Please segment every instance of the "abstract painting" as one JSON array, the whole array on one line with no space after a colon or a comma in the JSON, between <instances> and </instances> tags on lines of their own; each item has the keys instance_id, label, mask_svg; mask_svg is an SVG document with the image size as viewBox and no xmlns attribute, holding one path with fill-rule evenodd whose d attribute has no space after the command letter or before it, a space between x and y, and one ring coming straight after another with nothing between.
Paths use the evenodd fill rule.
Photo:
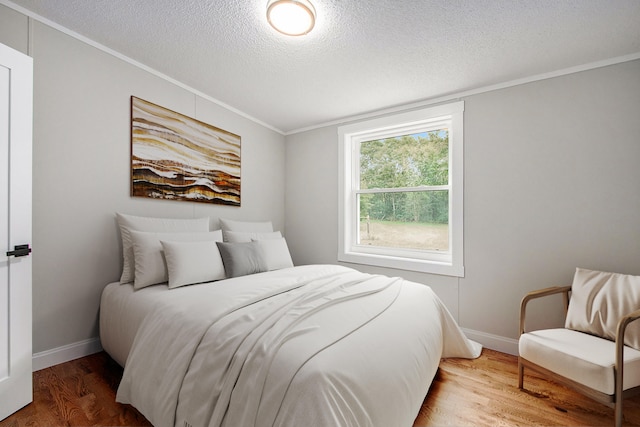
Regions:
<instances>
[{"instance_id":1,"label":"abstract painting","mask_svg":"<svg viewBox=\"0 0 640 427\"><path fill-rule=\"evenodd\" d=\"M132 96L131 101L131 195L137 197L211 203L240 206L241 138L237 135Z\"/></svg>"}]
</instances>

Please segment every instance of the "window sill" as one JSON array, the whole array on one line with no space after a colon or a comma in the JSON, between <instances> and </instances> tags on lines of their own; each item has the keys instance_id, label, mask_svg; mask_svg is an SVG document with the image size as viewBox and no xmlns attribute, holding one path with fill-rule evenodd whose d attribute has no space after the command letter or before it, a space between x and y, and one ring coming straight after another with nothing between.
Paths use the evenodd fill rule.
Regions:
<instances>
[{"instance_id":1,"label":"window sill","mask_svg":"<svg viewBox=\"0 0 640 427\"><path fill-rule=\"evenodd\" d=\"M455 265L455 263L439 262L428 260L421 260L389 256L349 252L351 253L340 253L338 256L338 261L382 267L398 269L433 274L458 277L464 277L464 265Z\"/></svg>"}]
</instances>

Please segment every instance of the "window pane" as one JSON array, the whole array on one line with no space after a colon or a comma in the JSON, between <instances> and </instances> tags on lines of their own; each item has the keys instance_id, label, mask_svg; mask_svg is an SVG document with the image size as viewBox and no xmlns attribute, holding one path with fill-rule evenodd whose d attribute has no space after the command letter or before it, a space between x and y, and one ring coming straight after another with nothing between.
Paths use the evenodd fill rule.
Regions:
<instances>
[{"instance_id":1,"label":"window pane","mask_svg":"<svg viewBox=\"0 0 640 427\"><path fill-rule=\"evenodd\" d=\"M449 251L449 192L445 191L401 192L366 194L358 194L359 212L359 227L358 244L382 247L442 251Z\"/></svg>"},{"instance_id":2,"label":"window pane","mask_svg":"<svg viewBox=\"0 0 640 427\"><path fill-rule=\"evenodd\" d=\"M413 187L424 185L448 185L448 128L426 132L418 133L379 140L368 141L360 143L360 189Z\"/></svg>"}]
</instances>

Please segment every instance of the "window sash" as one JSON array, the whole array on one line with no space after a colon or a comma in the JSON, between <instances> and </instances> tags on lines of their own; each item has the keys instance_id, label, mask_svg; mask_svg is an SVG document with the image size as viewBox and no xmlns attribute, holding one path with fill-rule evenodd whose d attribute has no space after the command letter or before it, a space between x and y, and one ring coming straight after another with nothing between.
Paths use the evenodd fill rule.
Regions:
<instances>
[{"instance_id":1,"label":"window sash","mask_svg":"<svg viewBox=\"0 0 640 427\"><path fill-rule=\"evenodd\" d=\"M339 128L340 159L339 246L338 261L349 262L453 276L464 276L463 255L463 129L462 115L465 103L461 101L455 103L406 112L345 126ZM447 251L420 250L363 245L356 244L359 230L359 215L358 196L364 194L421 191L444 191L449 192L449 246ZM449 176L447 185L392 188L382 188L360 189L360 143L410 134L439 130L445 128L449 131Z\"/></svg>"},{"instance_id":2,"label":"window sash","mask_svg":"<svg viewBox=\"0 0 640 427\"><path fill-rule=\"evenodd\" d=\"M417 192L450 190L452 186L448 185L440 185L436 186L426 186L404 187L381 188L365 189L354 189L352 190L354 194L363 194L386 193L391 193L398 192L396 193L407 192Z\"/></svg>"}]
</instances>

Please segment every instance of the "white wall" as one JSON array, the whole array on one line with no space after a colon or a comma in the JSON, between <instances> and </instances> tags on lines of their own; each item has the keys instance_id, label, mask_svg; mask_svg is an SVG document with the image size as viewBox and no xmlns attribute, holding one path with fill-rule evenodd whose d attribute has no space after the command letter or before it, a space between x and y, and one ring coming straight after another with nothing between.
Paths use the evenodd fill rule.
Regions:
<instances>
[{"instance_id":1,"label":"white wall","mask_svg":"<svg viewBox=\"0 0 640 427\"><path fill-rule=\"evenodd\" d=\"M580 267L640 275L640 64L639 60L464 97L465 171L464 212L465 277L461 279L388 269L350 265L361 270L402 276L432 286L465 329L489 346L513 353L517 336L519 302L527 291L558 284L570 284L575 268ZM287 187L286 196L287 239L296 263L336 262L338 213L337 202L338 176L337 125L287 136ZM560 316L552 314L559 305L559 299L534 304L532 315L545 320L533 321L533 325L554 325L561 321Z\"/></svg>"},{"instance_id":2,"label":"white wall","mask_svg":"<svg viewBox=\"0 0 640 427\"><path fill-rule=\"evenodd\" d=\"M29 53L34 59L33 254L33 353L44 354L88 341L97 343L97 323L100 293L106 284L120 279L121 255L114 212L167 217L211 217L211 229L217 228L219 217L252 220L271 219L277 229L284 230L284 181L285 142L283 136L168 81L59 31L0 5L0 41ZM139 97L242 136L242 204L241 208L209 204L130 198L130 99L132 95ZM5 31L4 22L12 22L13 31Z\"/></svg>"}]
</instances>

